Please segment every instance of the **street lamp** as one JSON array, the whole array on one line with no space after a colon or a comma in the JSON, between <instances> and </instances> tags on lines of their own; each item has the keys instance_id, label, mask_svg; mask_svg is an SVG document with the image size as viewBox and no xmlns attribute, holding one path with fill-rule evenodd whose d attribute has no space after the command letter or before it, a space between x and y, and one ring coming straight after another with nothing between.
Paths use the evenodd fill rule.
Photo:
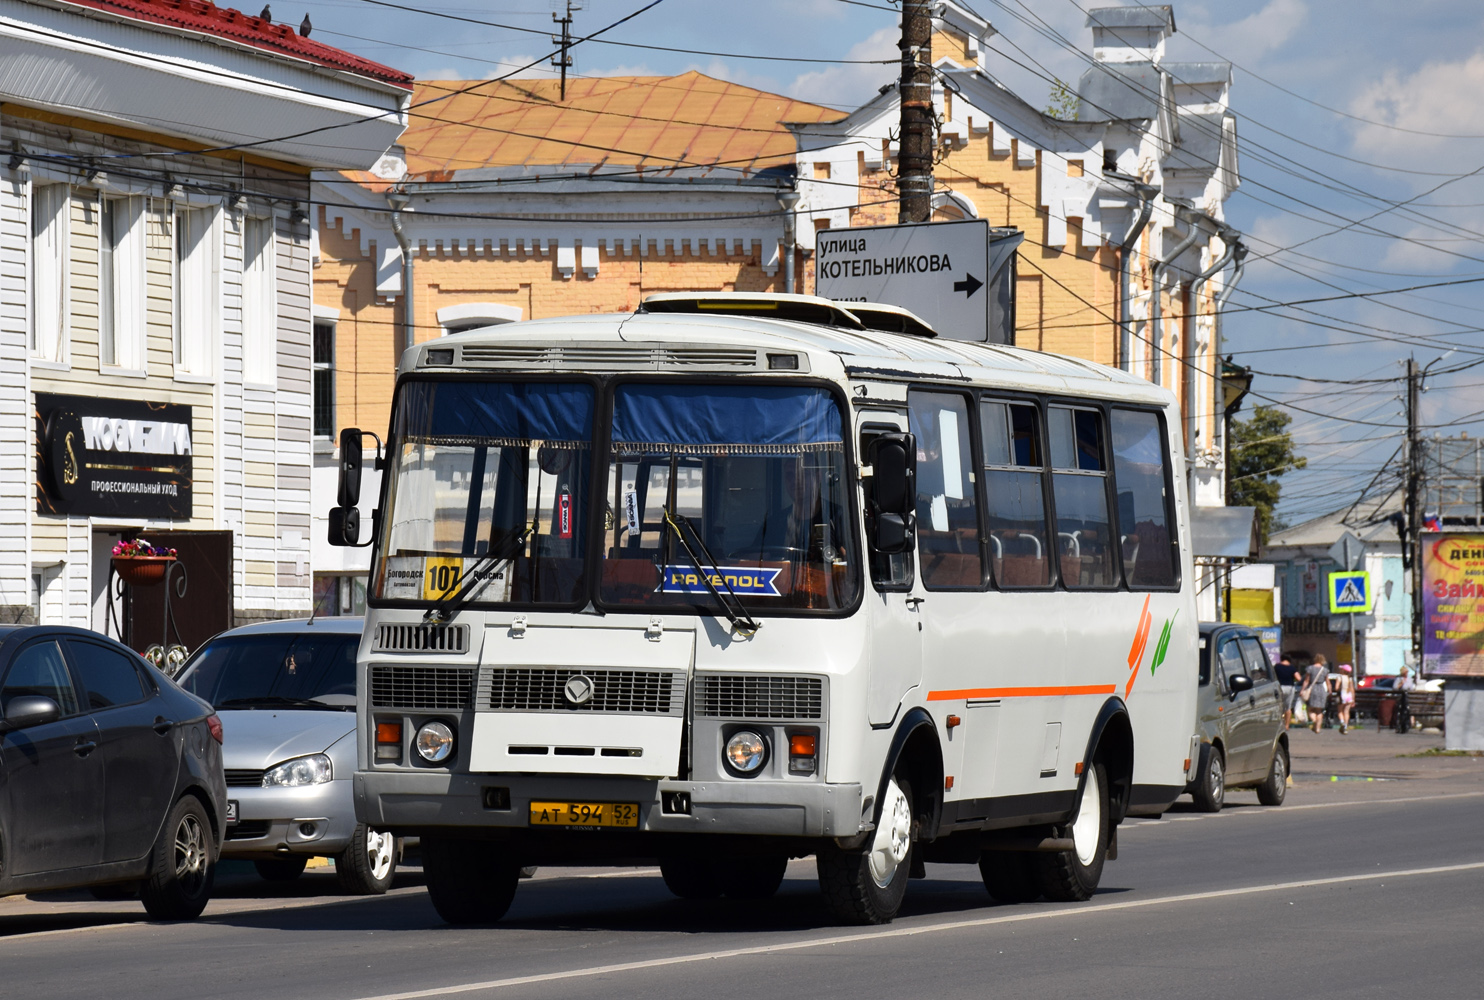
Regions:
<instances>
[{"instance_id":1,"label":"street lamp","mask_svg":"<svg viewBox=\"0 0 1484 1000\"><path fill-rule=\"evenodd\" d=\"M795 257L796 227L794 209L802 197L798 191L791 189L784 189L777 194L776 199L784 214L784 244L785 292L792 294L795 290L795 276L794 271Z\"/></svg>"}]
</instances>

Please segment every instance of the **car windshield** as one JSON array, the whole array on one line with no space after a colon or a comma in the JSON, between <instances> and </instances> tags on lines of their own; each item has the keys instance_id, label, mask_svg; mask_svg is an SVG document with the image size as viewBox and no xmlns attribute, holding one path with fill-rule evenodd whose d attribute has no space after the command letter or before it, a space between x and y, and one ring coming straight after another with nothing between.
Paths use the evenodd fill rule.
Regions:
<instances>
[{"instance_id":1,"label":"car windshield","mask_svg":"<svg viewBox=\"0 0 1484 1000\"><path fill-rule=\"evenodd\" d=\"M317 633L290 632L218 637L200 649L177 682L188 691L210 702L216 709L243 709L297 707L317 709L354 709L356 689L355 664L359 635L321 631Z\"/></svg>"},{"instance_id":2,"label":"car windshield","mask_svg":"<svg viewBox=\"0 0 1484 1000\"><path fill-rule=\"evenodd\" d=\"M713 588L759 614L778 609L836 610L852 606L859 591L859 573L850 523L840 408L827 390L797 386L626 384L615 390L600 596L608 605L715 607Z\"/></svg>"},{"instance_id":3,"label":"car windshield","mask_svg":"<svg viewBox=\"0 0 1484 1000\"><path fill-rule=\"evenodd\" d=\"M382 600L436 602L451 599L468 585L467 599L477 603L574 604L586 596L584 557L594 402L594 388L584 384L453 381L411 381L401 388L392 433L390 484L378 562L373 572L372 596Z\"/></svg>"}]
</instances>

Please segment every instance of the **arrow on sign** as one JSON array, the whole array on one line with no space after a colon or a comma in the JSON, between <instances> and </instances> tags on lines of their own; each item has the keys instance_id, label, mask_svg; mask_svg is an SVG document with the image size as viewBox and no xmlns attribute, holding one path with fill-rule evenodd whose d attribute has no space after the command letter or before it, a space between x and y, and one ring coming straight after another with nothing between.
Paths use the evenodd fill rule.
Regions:
<instances>
[{"instance_id":1,"label":"arrow on sign","mask_svg":"<svg viewBox=\"0 0 1484 1000\"><path fill-rule=\"evenodd\" d=\"M966 298L970 298L983 286L983 282L966 272L965 280L961 281L955 281L953 284L953 290L957 292L961 291L966 293Z\"/></svg>"}]
</instances>

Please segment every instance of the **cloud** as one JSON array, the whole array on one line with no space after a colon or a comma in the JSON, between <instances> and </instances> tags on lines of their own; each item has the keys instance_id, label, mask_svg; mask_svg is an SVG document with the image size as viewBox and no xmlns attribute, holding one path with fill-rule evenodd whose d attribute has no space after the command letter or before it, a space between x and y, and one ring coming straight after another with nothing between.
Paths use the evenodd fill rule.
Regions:
<instances>
[{"instance_id":1,"label":"cloud","mask_svg":"<svg viewBox=\"0 0 1484 1000\"><path fill-rule=\"evenodd\" d=\"M1347 110L1352 114L1381 124L1354 123L1354 146L1376 159L1390 155L1392 162L1409 161L1429 169L1448 169L1466 159L1477 159L1478 146L1460 148L1457 140L1399 132L1383 126L1401 126L1416 132L1476 136L1484 135L1484 104L1477 97L1484 84L1484 47L1463 58L1425 63L1413 72L1386 71L1352 100ZM1460 161L1439 166L1432 153Z\"/></svg>"},{"instance_id":2,"label":"cloud","mask_svg":"<svg viewBox=\"0 0 1484 1000\"><path fill-rule=\"evenodd\" d=\"M885 65L834 65L800 74L785 90L789 95L808 102L843 108L856 108L866 103L882 85L896 81L898 70L900 29L894 26L878 30L850 48L843 58L855 60L893 60Z\"/></svg>"}]
</instances>

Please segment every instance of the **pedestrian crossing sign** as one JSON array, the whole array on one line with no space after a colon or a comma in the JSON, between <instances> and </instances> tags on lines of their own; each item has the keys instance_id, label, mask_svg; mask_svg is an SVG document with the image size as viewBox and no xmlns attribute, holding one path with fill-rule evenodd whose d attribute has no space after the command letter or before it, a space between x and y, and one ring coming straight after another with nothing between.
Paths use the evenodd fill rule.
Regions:
<instances>
[{"instance_id":1,"label":"pedestrian crossing sign","mask_svg":"<svg viewBox=\"0 0 1484 1000\"><path fill-rule=\"evenodd\" d=\"M1349 572L1334 572L1329 575L1329 609L1331 614L1360 613L1367 613L1371 610L1372 598L1368 571L1351 571Z\"/></svg>"}]
</instances>

